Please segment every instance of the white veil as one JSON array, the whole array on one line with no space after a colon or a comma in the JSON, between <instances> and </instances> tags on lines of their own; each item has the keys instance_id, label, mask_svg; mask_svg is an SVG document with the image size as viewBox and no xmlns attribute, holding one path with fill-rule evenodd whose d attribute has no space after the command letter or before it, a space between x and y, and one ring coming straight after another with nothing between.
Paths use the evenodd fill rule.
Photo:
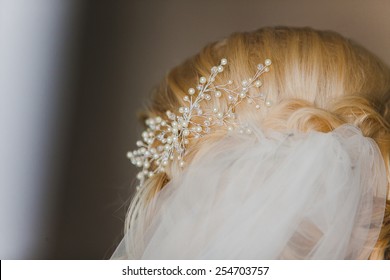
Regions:
<instances>
[{"instance_id":1,"label":"white veil","mask_svg":"<svg viewBox=\"0 0 390 280\"><path fill-rule=\"evenodd\" d=\"M140 222L130 229L111 258L162 259L367 259L377 240L381 227L385 207L387 184L386 169L378 147L372 139L364 137L356 126L344 125L329 133L312 132L283 134L276 132L264 132L253 127L252 136L230 133L220 141L203 148L192 162L184 170L181 176L167 184L148 206L152 219Z\"/></svg>"}]
</instances>

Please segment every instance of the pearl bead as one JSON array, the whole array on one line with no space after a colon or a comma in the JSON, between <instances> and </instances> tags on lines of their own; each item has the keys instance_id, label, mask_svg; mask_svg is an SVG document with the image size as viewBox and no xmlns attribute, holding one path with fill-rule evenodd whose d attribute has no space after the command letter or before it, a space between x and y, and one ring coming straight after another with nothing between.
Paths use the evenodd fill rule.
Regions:
<instances>
[{"instance_id":1,"label":"pearl bead","mask_svg":"<svg viewBox=\"0 0 390 280\"><path fill-rule=\"evenodd\" d=\"M260 105L256 105L256 107L255 105L256 109L260 109Z\"/></svg>"},{"instance_id":2,"label":"pearl bead","mask_svg":"<svg viewBox=\"0 0 390 280\"><path fill-rule=\"evenodd\" d=\"M190 142L189 141L188 139L185 139L184 142L186 145Z\"/></svg>"},{"instance_id":3,"label":"pearl bead","mask_svg":"<svg viewBox=\"0 0 390 280\"><path fill-rule=\"evenodd\" d=\"M255 83L256 88L257 87L260 87L262 85L261 81L257 80Z\"/></svg>"},{"instance_id":4,"label":"pearl bead","mask_svg":"<svg viewBox=\"0 0 390 280\"><path fill-rule=\"evenodd\" d=\"M272 106L272 102L268 100L267 100L265 104L268 108L269 107Z\"/></svg>"},{"instance_id":5,"label":"pearl bead","mask_svg":"<svg viewBox=\"0 0 390 280\"><path fill-rule=\"evenodd\" d=\"M145 162L143 166L145 167L143 168L149 168L150 166L149 162Z\"/></svg>"},{"instance_id":6,"label":"pearl bead","mask_svg":"<svg viewBox=\"0 0 390 280\"><path fill-rule=\"evenodd\" d=\"M189 94L192 95L195 93L195 89L194 88L190 88L188 91Z\"/></svg>"},{"instance_id":7,"label":"pearl bead","mask_svg":"<svg viewBox=\"0 0 390 280\"><path fill-rule=\"evenodd\" d=\"M242 86L245 87L248 85L248 81L247 80L243 80L242 82Z\"/></svg>"},{"instance_id":8,"label":"pearl bead","mask_svg":"<svg viewBox=\"0 0 390 280\"><path fill-rule=\"evenodd\" d=\"M233 127L232 126L228 126L228 131L233 131Z\"/></svg>"},{"instance_id":9,"label":"pearl bead","mask_svg":"<svg viewBox=\"0 0 390 280\"><path fill-rule=\"evenodd\" d=\"M141 141L137 141L136 144L139 148L140 147L143 145L143 142Z\"/></svg>"},{"instance_id":10,"label":"pearl bead","mask_svg":"<svg viewBox=\"0 0 390 280\"><path fill-rule=\"evenodd\" d=\"M231 84L234 82L232 80L228 80L228 84L232 85Z\"/></svg>"},{"instance_id":11,"label":"pearl bead","mask_svg":"<svg viewBox=\"0 0 390 280\"><path fill-rule=\"evenodd\" d=\"M199 81L201 84L207 83L206 82L206 78L205 77L201 77Z\"/></svg>"},{"instance_id":12,"label":"pearl bead","mask_svg":"<svg viewBox=\"0 0 390 280\"><path fill-rule=\"evenodd\" d=\"M265 61L265 65L268 66L270 66L272 63L270 59L266 59Z\"/></svg>"},{"instance_id":13,"label":"pearl bead","mask_svg":"<svg viewBox=\"0 0 390 280\"><path fill-rule=\"evenodd\" d=\"M227 59L226 58L222 58L221 61L221 65L226 65L227 63Z\"/></svg>"},{"instance_id":14,"label":"pearl bead","mask_svg":"<svg viewBox=\"0 0 390 280\"><path fill-rule=\"evenodd\" d=\"M179 108L179 113L184 113L184 108L182 107Z\"/></svg>"},{"instance_id":15,"label":"pearl bead","mask_svg":"<svg viewBox=\"0 0 390 280\"><path fill-rule=\"evenodd\" d=\"M224 68L223 66L218 66L218 72L223 72Z\"/></svg>"},{"instance_id":16,"label":"pearl bead","mask_svg":"<svg viewBox=\"0 0 390 280\"><path fill-rule=\"evenodd\" d=\"M215 94L215 96L219 98L220 96L221 98L222 93L220 91L216 91Z\"/></svg>"},{"instance_id":17,"label":"pearl bead","mask_svg":"<svg viewBox=\"0 0 390 280\"><path fill-rule=\"evenodd\" d=\"M184 137L185 136L188 136L190 133L191 132L187 129L186 128L183 132Z\"/></svg>"},{"instance_id":18,"label":"pearl bead","mask_svg":"<svg viewBox=\"0 0 390 280\"><path fill-rule=\"evenodd\" d=\"M183 162L185 161L180 161L179 166L182 167L183 167L185 163Z\"/></svg>"},{"instance_id":19,"label":"pearl bead","mask_svg":"<svg viewBox=\"0 0 390 280\"><path fill-rule=\"evenodd\" d=\"M218 118L222 118L223 117L223 113L222 112L218 112L217 115Z\"/></svg>"},{"instance_id":20,"label":"pearl bead","mask_svg":"<svg viewBox=\"0 0 390 280\"><path fill-rule=\"evenodd\" d=\"M218 108L214 107L216 108L213 108L213 113L217 113L218 112Z\"/></svg>"},{"instance_id":21,"label":"pearl bead","mask_svg":"<svg viewBox=\"0 0 390 280\"><path fill-rule=\"evenodd\" d=\"M270 69L267 67L265 67L264 70L265 72L269 72Z\"/></svg>"},{"instance_id":22,"label":"pearl bead","mask_svg":"<svg viewBox=\"0 0 390 280\"><path fill-rule=\"evenodd\" d=\"M239 94L240 98L245 98L246 97L246 93L244 92L242 92Z\"/></svg>"},{"instance_id":23,"label":"pearl bead","mask_svg":"<svg viewBox=\"0 0 390 280\"><path fill-rule=\"evenodd\" d=\"M173 112L167 111L167 113L166 113L169 119L174 120L175 118L175 114L171 113Z\"/></svg>"},{"instance_id":24,"label":"pearl bead","mask_svg":"<svg viewBox=\"0 0 390 280\"><path fill-rule=\"evenodd\" d=\"M184 102L185 101L189 101L189 97L187 95L183 97Z\"/></svg>"},{"instance_id":25,"label":"pearl bead","mask_svg":"<svg viewBox=\"0 0 390 280\"><path fill-rule=\"evenodd\" d=\"M196 128L196 132L200 133L202 131L202 127L201 126L197 126Z\"/></svg>"},{"instance_id":26,"label":"pearl bead","mask_svg":"<svg viewBox=\"0 0 390 280\"><path fill-rule=\"evenodd\" d=\"M163 166L167 166L168 162L167 160L163 160L162 163Z\"/></svg>"}]
</instances>

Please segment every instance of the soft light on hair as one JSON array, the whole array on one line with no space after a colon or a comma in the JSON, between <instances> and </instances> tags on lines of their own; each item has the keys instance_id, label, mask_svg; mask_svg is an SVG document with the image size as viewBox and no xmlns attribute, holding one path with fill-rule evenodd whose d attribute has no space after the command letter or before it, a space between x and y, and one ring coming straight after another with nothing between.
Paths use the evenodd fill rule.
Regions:
<instances>
[{"instance_id":1,"label":"soft light on hair","mask_svg":"<svg viewBox=\"0 0 390 280\"><path fill-rule=\"evenodd\" d=\"M314 130L324 132L328 132L345 123L349 123L359 127L365 136L370 137L378 144L385 161L389 183L390 125L390 70L376 57L362 47L334 32L326 31L318 31L308 28L296 28L278 27L264 28L250 33L236 33L221 41L207 45L200 53L194 56L172 70L153 94L153 99L143 117L164 116L167 110L177 112L179 107L184 105L183 99L188 89L195 86L199 77L209 75L210 68L218 63L223 56L230 60L227 69L216 78L221 81L232 80L235 84L252 75L257 64L267 58L273 60L271 71L264 76L262 90L273 105L269 108L264 108L259 111L249 104L240 104L236 111L237 117L241 120L252 120L265 129L272 129L281 131L295 129L302 131ZM181 172L175 161L166 168L166 173L159 174L147 180L144 187L135 195L129 209L125 230L131 230L133 226L144 228L148 222L148 217L154 213L145 213L145 207L159 190L172 178ZM371 255L371 259L390 259L390 197L388 184L388 197L382 229L376 246ZM211 133L200 139L191 139L185 162L189 162L200 148L223 137L225 131L221 130ZM227 100L222 98L217 101L218 106L226 108Z\"/></svg>"}]
</instances>

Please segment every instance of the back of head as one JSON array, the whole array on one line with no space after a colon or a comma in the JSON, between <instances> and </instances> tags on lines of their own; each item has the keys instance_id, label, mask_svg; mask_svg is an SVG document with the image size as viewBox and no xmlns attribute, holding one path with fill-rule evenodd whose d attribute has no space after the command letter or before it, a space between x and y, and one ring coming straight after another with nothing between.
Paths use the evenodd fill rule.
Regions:
<instances>
[{"instance_id":1,"label":"back of head","mask_svg":"<svg viewBox=\"0 0 390 280\"><path fill-rule=\"evenodd\" d=\"M208 76L211 68L219 62L221 58L226 57L229 63L225 70L216 77L216 83L232 80L232 87L239 86L242 81L252 76L257 64L267 58L272 59L272 70L262 77L263 83L261 88L264 98L260 111L250 104L243 102L236 107L234 113L241 122L255 123L264 130L274 130L282 132L292 130L329 132L344 124L352 124L360 129L364 135L375 140L385 161L388 177L389 173L390 127L390 70L375 56L354 42L332 31L318 31L308 28L275 27L277 28L263 28L253 32L234 34L224 40L207 45L200 52L172 70L154 93L151 104L145 113L147 117L165 116L166 110L177 114L179 108L186 105L183 99L187 94L188 89L199 83L199 76ZM179 173L177 166L174 161L165 168L165 172L158 174L147 180L142 190L138 192L130 208L126 228L139 221L140 213L149 200ZM390 258L390 207L388 202L381 234L371 258ZM218 140L226 133L226 127L220 127L204 137L198 139L190 138L186 155L186 162L190 161L203 146ZM212 104L219 110L226 108L229 101L226 96L217 99L212 95Z\"/></svg>"}]
</instances>

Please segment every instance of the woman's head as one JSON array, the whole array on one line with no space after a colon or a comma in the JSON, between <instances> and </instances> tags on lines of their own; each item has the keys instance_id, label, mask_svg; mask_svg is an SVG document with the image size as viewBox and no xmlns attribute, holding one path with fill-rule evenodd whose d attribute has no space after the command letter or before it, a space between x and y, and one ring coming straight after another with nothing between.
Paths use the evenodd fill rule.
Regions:
<instances>
[{"instance_id":1,"label":"woman's head","mask_svg":"<svg viewBox=\"0 0 390 280\"><path fill-rule=\"evenodd\" d=\"M254 74L257 64L269 57L273 63L270 72L262 77L263 83L261 89L270 105L257 110L251 104L243 103L236 108L236 115L243 122L251 120L257 122L261 127L280 130L292 129L305 130L312 129L325 132L330 131L344 123L352 123L359 127L365 135L374 138L378 143L383 153L387 153L390 148L390 143L386 136L389 128L386 123L390 120L390 70L375 56L352 41L332 31L318 31L308 28L297 28L278 27L274 28L264 28L253 32L243 33L236 33L221 41L207 45L200 52L172 70L154 93L151 105L145 115L150 116L164 116L167 109L177 114L179 107L186 105L183 99L189 89L198 83L200 76L208 76L212 66L217 65L223 56L230 61L225 71L216 77L216 83L233 80L232 88ZM216 106L226 109L227 95L217 101ZM191 143L196 151L196 145L202 145L202 140Z\"/></svg>"},{"instance_id":2,"label":"woman's head","mask_svg":"<svg viewBox=\"0 0 390 280\"><path fill-rule=\"evenodd\" d=\"M166 111L178 113L179 107L185 105L183 99L189 89L198 83L201 76L209 76L211 67L218 64L221 58L226 57L229 63L224 72L216 77L216 83L220 84L229 80L233 81L232 87L239 85L244 79L253 76L257 64L268 58L272 60L271 71L262 76L263 84L261 88L268 106L262 106L259 111L251 105L244 102L237 107L235 113L240 122L251 122L266 130L287 131L293 129L302 131L313 130L328 132L345 123L350 123L360 128L365 136L373 138L379 146L389 173L390 129L388 123L390 119L390 70L376 57L360 46L336 33L328 31L318 31L308 28L294 28L278 27L276 28L265 28L252 32L234 34L224 40L208 45L200 52L172 70L154 93L151 104L145 114L148 117L165 116ZM176 164L167 165L166 172L151 178L137 195L130 210L129 223L134 222L138 211L142 211L143 205L170 180L180 172ZM186 159L187 163L205 145L222 137L226 129L222 128L199 139L190 139ZM390 216L388 208L385 219L387 225L383 230L378 245L378 250L374 251L375 257L383 257L384 249L389 246L390 232ZM226 96L210 103L222 110L229 104Z\"/></svg>"}]
</instances>

